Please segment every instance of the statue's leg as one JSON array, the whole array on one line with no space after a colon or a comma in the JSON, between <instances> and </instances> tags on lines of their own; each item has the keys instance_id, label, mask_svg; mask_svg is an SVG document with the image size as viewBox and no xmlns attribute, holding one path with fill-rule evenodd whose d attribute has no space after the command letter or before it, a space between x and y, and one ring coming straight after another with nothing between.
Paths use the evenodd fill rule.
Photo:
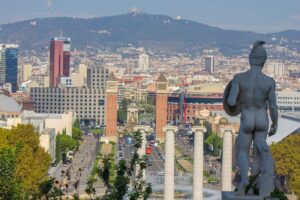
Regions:
<instances>
[{"instance_id":1,"label":"statue's leg","mask_svg":"<svg viewBox=\"0 0 300 200\"><path fill-rule=\"evenodd\" d=\"M253 144L253 162L251 166L251 175L254 176L259 175L261 166L259 156L259 154L255 144Z\"/></svg>"},{"instance_id":2,"label":"statue's leg","mask_svg":"<svg viewBox=\"0 0 300 200\"><path fill-rule=\"evenodd\" d=\"M241 181L239 184L238 188L237 195L244 195L246 186L249 184L248 176L249 166L249 158L248 160L249 151L252 141L252 137L254 136L250 133L246 133L241 129L240 129L237 141L237 161L239 169L241 176Z\"/></svg>"},{"instance_id":3,"label":"statue's leg","mask_svg":"<svg viewBox=\"0 0 300 200\"><path fill-rule=\"evenodd\" d=\"M267 131L256 131L254 137L254 144L255 144L259 154L259 157L261 165L261 174L259 180L259 192L260 196L269 197L272 191L273 193L274 189L274 162L268 146L266 140Z\"/></svg>"}]
</instances>

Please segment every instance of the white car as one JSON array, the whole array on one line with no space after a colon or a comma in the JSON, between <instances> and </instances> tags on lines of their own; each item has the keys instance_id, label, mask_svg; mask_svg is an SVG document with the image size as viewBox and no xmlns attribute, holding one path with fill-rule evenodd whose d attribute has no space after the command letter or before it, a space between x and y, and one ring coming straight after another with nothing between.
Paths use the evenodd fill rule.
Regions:
<instances>
[{"instance_id":1,"label":"white car","mask_svg":"<svg viewBox=\"0 0 300 200\"><path fill-rule=\"evenodd\" d=\"M164 171L163 170L159 172L160 177L161 176L164 176Z\"/></svg>"}]
</instances>

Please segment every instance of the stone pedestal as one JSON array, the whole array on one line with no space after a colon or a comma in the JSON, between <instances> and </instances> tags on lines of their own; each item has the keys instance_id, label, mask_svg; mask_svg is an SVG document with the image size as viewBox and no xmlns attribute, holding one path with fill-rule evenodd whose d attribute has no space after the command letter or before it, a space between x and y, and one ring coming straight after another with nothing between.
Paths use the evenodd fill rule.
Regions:
<instances>
[{"instance_id":1,"label":"stone pedestal","mask_svg":"<svg viewBox=\"0 0 300 200\"><path fill-rule=\"evenodd\" d=\"M206 132L206 128L203 126L196 126L191 129L194 133L194 154L193 173L193 200L202 200L203 198L203 173L204 163L203 159L204 151L204 142L203 144L204 133Z\"/></svg>"},{"instance_id":2,"label":"stone pedestal","mask_svg":"<svg viewBox=\"0 0 300 200\"><path fill-rule=\"evenodd\" d=\"M168 125L163 128L163 130L165 133L165 164L164 168L165 172L164 177L164 200L174 200L174 176L175 168L174 159L175 155L174 146L175 141L174 136L175 132L177 132L177 127Z\"/></svg>"},{"instance_id":3,"label":"stone pedestal","mask_svg":"<svg viewBox=\"0 0 300 200\"><path fill-rule=\"evenodd\" d=\"M223 141L222 160L222 191L232 191L232 130L230 129L226 130L225 131L223 137Z\"/></svg>"},{"instance_id":4,"label":"stone pedestal","mask_svg":"<svg viewBox=\"0 0 300 200\"><path fill-rule=\"evenodd\" d=\"M263 197L251 195L243 196L236 196L236 193L234 192L222 192L222 200L263 200Z\"/></svg>"}]
</instances>

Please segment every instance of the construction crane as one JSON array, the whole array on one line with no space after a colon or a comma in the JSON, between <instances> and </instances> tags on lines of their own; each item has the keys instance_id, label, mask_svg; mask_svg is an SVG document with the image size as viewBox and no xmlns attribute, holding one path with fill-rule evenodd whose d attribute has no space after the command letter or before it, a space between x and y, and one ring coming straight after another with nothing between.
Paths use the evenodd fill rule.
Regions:
<instances>
[{"instance_id":1,"label":"construction crane","mask_svg":"<svg viewBox=\"0 0 300 200\"><path fill-rule=\"evenodd\" d=\"M50 12L50 11L52 0L45 0L45 6L48 13Z\"/></svg>"}]
</instances>

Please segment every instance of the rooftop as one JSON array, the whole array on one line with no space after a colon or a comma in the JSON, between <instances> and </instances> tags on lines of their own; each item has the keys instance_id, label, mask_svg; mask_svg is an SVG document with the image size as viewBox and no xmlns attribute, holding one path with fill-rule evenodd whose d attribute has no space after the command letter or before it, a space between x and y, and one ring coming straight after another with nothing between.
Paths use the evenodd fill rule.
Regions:
<instances>
[{"instance_id":1,"label":"rooftop","mask_svg":"<svg viewBox=\"0 0 300 200\"><path fill-rule=\"evenodd\" d=\"M0 112L12 112L16 113L21 112L22 107L12 98L4 95L0 94Z\"/></svg>"}]
</instances>

